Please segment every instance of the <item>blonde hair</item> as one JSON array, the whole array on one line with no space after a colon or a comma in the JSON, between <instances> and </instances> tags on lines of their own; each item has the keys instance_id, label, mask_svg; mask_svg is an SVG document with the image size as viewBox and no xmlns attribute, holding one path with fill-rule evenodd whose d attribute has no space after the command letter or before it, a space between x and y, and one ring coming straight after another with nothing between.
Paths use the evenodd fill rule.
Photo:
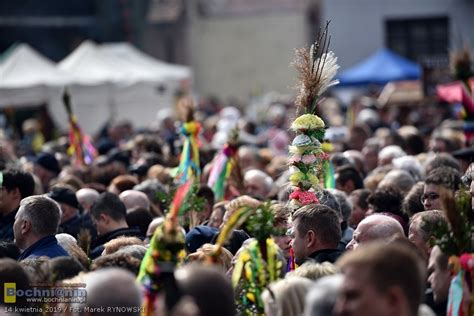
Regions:
<instances>
[{"instance_id":1,"label":"blonde hair","mask_svg":"<svg viewBox=\"0 0 474 316\"><path fill-rule=\"evenodd\" d=\"M136 237L130 237L122 236L117 238L116 238L104 244L104 249L103 254L106 255L112 254L116 252L120 249L126 246L135 245L143 245L143 241Z\"/></svg>"},{"instance_id":2,"label":"blonde hair","mask_svg":"<svg viewBox=\"0 0 474 316\"><path fill-rule=\"evenodd\" d=\"M364 187L372 192L376 190L380 182L383 180L385 176L388 172L385 172L385 170L379 170L376 170L376 172L373 172L367 176L364 180Z\"/></svg>"},{"instance_id":3,"label":"blonde hair","mask_svg":"<svg viewBox=\"0 0 474 316\"><path fill-rule=\"evenodd\" d=\"M333 264L329 262L318 263L314 261L310 260L300 266L295 270L287 274L285 278L296 277L303 277L315 281L325 276L333 275L339 272L339 269Z\"/></svg>"},{"instance_id":4,"label":"blonde hair","mask_svg":"<svg viewBox=\"0 0 474 316\"><path fill-rule=\"evenodd\" d=\"M169 184L172 178L170 174L170 170L162 165L156 164L152 166L151 166L149 170L148 169L147 178L150 179L156 179L162 183L165 184Z\"/></svg>"},{"instance_id":5,"label":"blonde hair","mask_svg":"<svg viewBox=\"0 0 474 316\"><path fill-rule=\"evenodd\" d=\"M208 256L212 254L217 246L207 243L199 248L196 252L192 253L187 256L187 261L205 262ZM223 271L226 272L231 268L232 264L232 256L231 252L222 247L220 252L216 259L217 266L222 267Z\"/></svg>"},{"instance_id":6,"label":"blonde hair","mask_svg":"<svg viewBox=\"0 0 474 316\"><path fill-rule=\"evenodd\" d=\"M253 208L257 208L263 203L247 195L243 195L230 201L225 207L226 211L223 218L223 223L222 225L226 223L232 214L242 207L245 206Z\"/></svg>"},{"instance_id":7,"label":"blonde hair","mask_svg":"<svg viewBox=\"0 0 474 316\"><path fill-rule=\"evenodd\" d=\"M314 283L310 279L295 276L277 281L271 284L267 288L262 294L262 298L265 308L265 315L270 316L298 316L303 314L305 305L305 297Z\"/></svg>"}]
</instances>

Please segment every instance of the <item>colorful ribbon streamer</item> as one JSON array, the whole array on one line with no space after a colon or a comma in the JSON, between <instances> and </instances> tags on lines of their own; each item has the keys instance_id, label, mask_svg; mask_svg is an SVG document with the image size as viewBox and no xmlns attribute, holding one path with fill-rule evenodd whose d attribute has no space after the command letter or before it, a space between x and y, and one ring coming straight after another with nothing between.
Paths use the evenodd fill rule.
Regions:
<instances>
[{"instance_id":1,"label":"colorful ribbon streamer","mask_svg":"<svg viewBox=\"0 0 474 316\"><path fill-rule=\"evenodd\" d=\"M452 280L449 291L448 303L447 308L448 316L463 316L462 310L463 298L463 283L464 273L461 269L455 276Z\"/></svg>"},{"instance_id":2,"label":"colorful ribbon streamer","mask_svg":"<svg viewBox=\"0 0 474 316\"><path fill-rule=\"evenodd\" d=\"M223 149L218 155L210 172L208 181L208 185L213 191L215 195L215 200L220 201L224 199L226 182L230 175L234 166L235 166L235 161L234 157L236 153L236 149L226 144Z\"/></svg>"},{"instance_id":3,"label":"colorful ribbon streamer","mask_svg":"<svg viewBox=\"0 0 474 316\"><path fill-rule=\"evenodd\" d=\"M323 161L324 175L324 187L327 189L333 189L336 187L335 180L335 172L333 164L328 160Z\"/></svg>"},{"instance_id":4,"label":"colorful ribbon streamer","mask_svg":"<svg viewBox=\"0 0 474 316\"><path fill-rule=\"evenodd\" d=\"M180 163L178 167L177 176L179 183L185 183L190 178L192 174L198 177L201 171L200 167L199 152L199 141L198 136L201 126L198 122L192 121L183 124L181 128L181 132L185 137L183 148L180 159Z\"/></svg>"},{"instance_id":5,"label":"colorful ribbon streamer","mask_svg":"<svg viewBox=\"0 0 474 316\"><path fill-rule=\"evenodd\" d=\"M69 116L69 139L70 145L67 151L70 156L74 156L74 160L75 164L81 166L85 164L90 165L97 155L97 151L92 144L89 136L82 133L82 131L78 123L76 116L71 113Z\"/></svg>"}]
</instances>

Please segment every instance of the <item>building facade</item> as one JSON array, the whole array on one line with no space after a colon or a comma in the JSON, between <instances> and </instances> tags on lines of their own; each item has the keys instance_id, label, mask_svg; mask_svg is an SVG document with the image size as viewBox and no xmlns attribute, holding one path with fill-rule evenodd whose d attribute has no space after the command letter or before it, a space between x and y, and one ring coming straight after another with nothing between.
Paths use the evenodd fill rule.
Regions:
<instances>
[{"instance_id":1,"label":"building facade","mask_svg":"<svg viewBox=\"0 0 474 316\"><path fill-rule=\"evenodd\" d=\"M387 47L406 57L423 64L437 64L441 67L447 66L448 58L450 49L458 49L467 44L474 49L474 21L472 17L474 13L474 1L466 0L326 0L322 6L322 19L331 19L332 48L338 57L342 69L349 67L364 59L380 48Z\"/></svg>"}]
</instances>

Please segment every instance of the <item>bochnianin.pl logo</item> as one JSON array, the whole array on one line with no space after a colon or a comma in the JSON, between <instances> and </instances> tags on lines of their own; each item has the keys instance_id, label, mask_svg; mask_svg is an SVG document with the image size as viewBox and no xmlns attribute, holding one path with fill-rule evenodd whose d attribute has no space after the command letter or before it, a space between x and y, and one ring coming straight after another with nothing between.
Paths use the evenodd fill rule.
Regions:
<instances>
[{"instance_id":1,"label":"bochnianin.pl logo","mask_svg":"<svg viewBox=\"0 0 474 316\"><path fill-rule=\"evenodd\" d=\"M58 286L42 286L34 285L27 288L17 289L16 283L4 283L4 292L3 303L8 304L15 304L20 297L24 301L31 303L86 303L87 293L85 289L85 284L70 284Z\"/></svg>"}]
</instances>

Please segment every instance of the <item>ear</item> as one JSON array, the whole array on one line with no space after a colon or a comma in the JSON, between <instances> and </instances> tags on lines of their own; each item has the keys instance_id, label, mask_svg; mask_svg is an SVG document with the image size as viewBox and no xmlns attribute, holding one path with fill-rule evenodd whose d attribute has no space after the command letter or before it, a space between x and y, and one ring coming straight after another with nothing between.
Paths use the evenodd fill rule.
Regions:
<instances>
[{"instance_id":1,"label":"ear","mask_svg":"<svg viewBox=\"0 0 474 316\"><path fill-rule=\"evenodd\" d=\"M306 240L306 247L308 248L312 248L317 242L317 237L314 231L313 230L309 230L306 234L305 238Z\"/></svg>"},{"instance_id":2,"label":"ear","mask_svg":"<svg viewBox=\"0 0 474 316\"><path fill-rule=\"evenodd\" d=\"M24 235L31 231L31 222L29 220L23 219L21 224L20 229L21 233Z\"/></svg>"},{"instance_id":3,"label":"ear","mask_svg":"<svg viewBox=\"0 0 474 316\"><path fill-rule=\"evenodd\" d=\"M110 219L109 218L106 214L102 213L101 213L99 217L99 220L104 221L105 224L108 224Z\"/></svg>"},{"instance_id":4,"label":"ear","mask_svg":"<svg viewBox=\"0 0 474 316\"><path fill-rule=\"evenodd\" d=\"M13 198L19 202L20 202L22 198L21 199L21 194L19 188L15 188L13 191Z\"/></svg>"},{"instance_id":5,"label":"ear","mask_svg":"<svg viewBox=\"0 0 474 316\"><path fill-rule=\"evenodd\" d=\"M386 290L386 294L385 295L386 301L391 310L395 311L397 309L403 306L407 306L408 303L406 298L402 290L399 286L392 286Z\"/></svg>"}]
</instances>

